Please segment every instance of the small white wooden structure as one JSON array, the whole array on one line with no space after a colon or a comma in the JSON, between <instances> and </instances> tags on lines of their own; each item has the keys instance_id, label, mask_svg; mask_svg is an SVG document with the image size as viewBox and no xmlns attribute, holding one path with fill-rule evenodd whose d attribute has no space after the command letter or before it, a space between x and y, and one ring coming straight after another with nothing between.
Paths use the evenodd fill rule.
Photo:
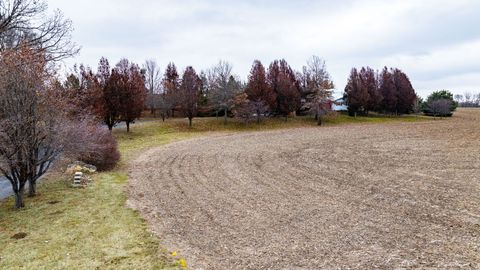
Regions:
<instances>
[{"instance_id":1,"label":"small white wooden structure","mask_svg":"<svg viewBox=\"0 0 480 270\"><path fill-rule=\"evenodd\" d=\"M83 174L82 172L75 172L73 183L75 185L80 185L81 183L81 181Z\"/></svg>"}]
</instances>

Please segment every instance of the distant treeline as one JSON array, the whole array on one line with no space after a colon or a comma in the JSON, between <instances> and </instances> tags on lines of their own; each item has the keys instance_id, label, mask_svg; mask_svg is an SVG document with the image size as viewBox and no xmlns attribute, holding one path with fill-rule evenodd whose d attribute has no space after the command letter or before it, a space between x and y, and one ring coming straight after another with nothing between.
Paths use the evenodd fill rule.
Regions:
<instances>
[{"instance_id":1,"label":"distant treeline","mask_svg":"<svg viewBox=\"0 0 480 270\"><path fill-rule=\"evenodd\" d=\"M455 99L458 103L460 107L480 107L480 91L477 93L466 92L462 95L463 94L456 94L454 97Z\"/></svg>"}]
</instances>

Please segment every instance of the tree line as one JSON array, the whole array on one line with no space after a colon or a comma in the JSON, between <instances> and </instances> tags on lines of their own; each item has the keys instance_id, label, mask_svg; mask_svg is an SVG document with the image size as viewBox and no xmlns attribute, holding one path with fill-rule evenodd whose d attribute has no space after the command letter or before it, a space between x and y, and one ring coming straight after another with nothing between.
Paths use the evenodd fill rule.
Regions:
<instances>
[{"instance_id":1,"label":"tree line","mask_svg":"<svg viewBox=\"0 0 480 270\"><path fill-rule=\"evenodd\" d=\"M154 116L158 114L163 119L174 116L177 111L190 120L188 125L192 127L192 119L198 115L222 115L226 124L229 116L240 118L247 122L255 119L258 124L264 116L276 115L284 116L286 121L290 114L314 114L319 121L331 106L331 97L334 86L326 69L325 61L316 56L312 56L300 72L295 72L285 60L274 60L267 69L256 59L253 64L247 82L243 83L239 77L232 72L232 65L226 61L220 61L209 69L199 73L190 65L180 73L173 62L168 64L163 74L154 60L147 60L141 69L136 64L129 64L128 60L122 60L110 71L107 59L101 57L96 74L90 68L80 65L79 72L72 73L64 84L66 90L77 94L73 94L83 107L93 112L111 129L117 124L124 121L129 131L129 124L141 115L145 106Z\"/></svg>"},{"instance_id":2,"label":"tree line","mask_svg":"<svg viewBox=\"0 0 480 270\"><path fill-rule=\"evenodd\" d=\"M473 92L466 91L463 95L461 94L456 94L454 97L455 101L459 104L460 107L480 107L480 92L476 93L471 93Z\"/></svg>"},{"instance_id":3,"label":"tree line","mask_svg":"<svg viewBox=\"0 0 480 270\"><path fill-rule=\"evenodd\" d=\"M369 67L363 67L359 70L353 68L350 73L347 84L345 88L344 96L345 102L348 107L348 111L351 116L359 114L368 115L369 111L398 115L413 112L417 96L413 87L407 75L398 68L383 68L381 72L375 71Z\"/></svg>"}]
</instances>

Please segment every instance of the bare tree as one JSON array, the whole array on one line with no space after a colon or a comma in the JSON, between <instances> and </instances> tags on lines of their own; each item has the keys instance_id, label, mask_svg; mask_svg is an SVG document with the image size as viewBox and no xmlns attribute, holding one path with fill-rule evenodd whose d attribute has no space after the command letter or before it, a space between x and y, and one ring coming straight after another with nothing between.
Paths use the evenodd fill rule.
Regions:
<instances>
[{"instance_id":1,"label":"bare tree","mask_svg":"<svg viewBox=\"0 0 480 270\"><path fill-rule=\"evenodd\" d=\"M162 84L162 75L160 69L157 64L155 60L147 60L143 66L143 70L145 79L145 86L148 92L147 98L146 100L146 104L151 111L151 115L155 116L155 111L160 108L155 105L159 105L159 99L157 95L161 94Z\"/></svg>"},{"instance_id":2,"label":"bare tree","mask_svg":"<svg viewBox=\"0 0 480 270\"><path fill-rule=\"evenodd\" d=\"M192 122L193 118L197 115L198 103L198 97L200 92L201 84L201 80L196 73L192 66L186 67L186 69L182 77L181 84L179 90L178 97L179 103L184 114L189 120L189 127L192 127Z\"/></svg>"},{"instance_id":3,"label":"bare tree","mask_svg":"<svg viewBox=\"0 0 480 270\"><path fill-rule=\"evenodd\" d=\"M79 52L79 48L71 39L71 34L73 29L71 20L65 18L60 10L55 10L51 17L47 12L47 5L46 1L30 0L2 0L0 3L0 52L9 49L17 49L22 46L24 46L35 49L35 52L46 58L47 62L53 61L54 62L73 56Z\"/></svg>"},{"instance_id":4,"label":"bare tree","mask_svg":"<svg viewBox=\"0 0 480 270\"><path fill-rule=\"evenodd\" d=\"M30 50L22 49L18 51L3 51L0 61L0 172L10 181L16 198L15 207L20 208L24 206L23 197L25 184L29 182L30 186L29 195L34 196L36 192L36 181L47 171L54 160L62 150L64 144L62 138L62 131L66 128L61 122L61 112L54 107L48 106L49 98L44 95L48 86L48 76L45 72L45 62Z\"/></svg>"},{"instance_id":5,"label":"bare tree","mask_svg":"<svg viewBox=\"0 0 480 270\"><path fill-rule=\"evenodd\" d=\"M156 93L152 94L148 94L147 97L147 101L146 101L149 106L155 110L153 111L159 111L159 113L162 119L162 121L165 121L165 119L168 115L172 108L172 104L171 99L170 100L166 94L167 93Z\"/></svg>"},{"instance_id":6,"label":"bare tree","mask_svg":"<svg viewBox=\"0 0 480 270\"><path fill-rule=\"evenodd\" d=\"M463 99L463 95L459 94L455 94L454 96L455 102L456 100L459 104L462 103L464 98Z\"/></svg>"},{"instance_id":7,"label":"bare tree","mask_svg":"<svg viewBox=\"0 0 480 270\"><path fill-rule=\"evenodd\" d=\"M466 103L468 107L469 106L471 102L472 98L472 93L470 92L465 92L464 95L465 101L465 105Z\"/></svg>"},{"instance_id":8,"label":"bare tree","mask_svg":"<svg viewBox=\"0 0 480 270\"><path fill-rule=\"evenodd\" d=\"M422 110L422 98L418 96L417 96L414 102L412 109L413 112L418 118L418 114L420 114Z\"/></svg>"},{"instance_id":9,"label":"bare tree","mask_svg":"<svg viewBox=\"0 0 480 270\"><path fill-rule=\"evenodd\" d=\"M209 100L213 103L217 110L223 110L224 114L224 124L228 123L227 122L228 111L233 105L235 96L239 93L239 86L235 79L232 75L232 65L225 61L220 61L217 65L211 68L207 73L207 77L209 89Z\"/></svg>"},{"instance_id":10,"label":"bare tree","mask_svg":"<svg viewBox=\"0 0 480 270\"><path fill-rule=\"evenodd\" d=\"M328 103L331 99L334 86L329 74L326 69L326 65L324 60L317 56L312 56L307 62L307 66L303 66L303 72L300 77L302 87L302 95L304 100L304 108L308 110L315 115L315 119L317 120L319 125L321 125L321 116L327 113L328 108L329 106L331 111L331 103Z\"/></svg>"},{"instance_id":11,"label":"bare tree","mask_svg":"<svg viewBox=\"0 0 480 270\"><path fill-rule=\"evenodd\" d=\"M474 96L474 106L476 107L480 107L480 92L475 95Z\"/></svg>"}]
</instances>

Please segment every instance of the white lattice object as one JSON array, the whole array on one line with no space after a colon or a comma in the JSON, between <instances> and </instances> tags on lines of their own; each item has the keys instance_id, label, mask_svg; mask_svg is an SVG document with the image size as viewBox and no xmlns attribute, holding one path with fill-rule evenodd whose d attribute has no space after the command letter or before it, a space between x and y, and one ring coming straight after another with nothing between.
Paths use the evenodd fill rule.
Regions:
<instances>
[{"instance_id":1,"label":"white lattice object","mask_svg":"<svg viewBox=\"0 0 480 270\"><path fill-rule=\"evenodd\" d=\"M82 172L76 172L74 176L73 184L76 185L80 185L81 183L81 181L83 174Z\"/></svg>"}]
</instances>

